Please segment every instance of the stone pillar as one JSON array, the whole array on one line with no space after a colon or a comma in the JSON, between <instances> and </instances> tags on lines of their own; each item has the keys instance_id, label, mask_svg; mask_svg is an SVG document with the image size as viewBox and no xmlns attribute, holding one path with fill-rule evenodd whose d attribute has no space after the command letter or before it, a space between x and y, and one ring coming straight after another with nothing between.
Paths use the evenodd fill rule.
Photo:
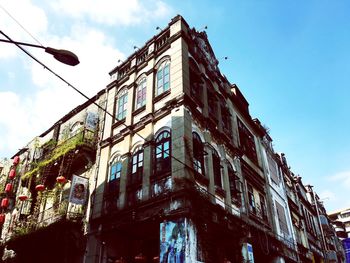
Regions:
<instances>
[{"instance_id":1,"label":"stone pillar","mask_svg":"<svg viewBox=\"0 0 350 263\"><path fill-rule=\"evenodd\" d=\"M151 143L148 143L144 145L144 150L143 159L144 157L143 164L143 170L142 189L142 199L143 201L149 199L151 196L151 191L150 186L151 188L150 182L150 178L152 174L153 169L152 164L153 154L153 147Z\"/></svg>"},{"instance_id":2,"label":"stone pillar","mask_svg":"<svg viewBox=\"0 0 350 263\"><path fill-rule=\"evenodd\" d=\"M213 166L212 149L210 145L206 143L204 146L204 151L208 154L206 155L205 156L205 163L206 175L209 180L209 184L208 189L209 193L215 196L215 190L214 177ZM214 201L214 198L211 200Z\"/></svg>"},{"instance_id":3,"label":"stone pillar","mask_svg":"<svg viewBox=\"0 0 350 263\"><path fill-rule=\"evenodd\" d=\"M191 147L192 139L191 141L192 132L191 121L191 117L187 110L182 106L181 106L172 110L171 121L172 125L172 134L171 132L172 140L172 156L176 158L171 158L172 168L172 175L173 179L185 178L190 179L191 177L191 173L187 167L192 167L192 165L189 151L193 148Z\"/></svg>"},{"instance_id":4,"label":"stone pillar","mask_svg":"<svg viewBox=\"0 0 350 263\"><path fill-rule=\"evenodd\" d=\"M228 171L228 161L226 160L222 163L223 169L222 167L223 174L222 172L223 189L224 189L226 193L225 200L225 205L226 209L230 211L231 213L231 198L230 185Z\"/></svg>"},{"instance_id":5,"label":"stone pillar","mask_svg":"<svg viewBox=\"0 0 350 263\"><path fill-rule=\"evenodd\" d=\"M129 168L128 170L130 158L130 153L126 153L128 154L124 154L121 158L122 164L122 168L120 180L120 192L118 202L118 208L121 209L125 207L126 201L126 187L129 174Z\"/></svg>"}]
</instances>

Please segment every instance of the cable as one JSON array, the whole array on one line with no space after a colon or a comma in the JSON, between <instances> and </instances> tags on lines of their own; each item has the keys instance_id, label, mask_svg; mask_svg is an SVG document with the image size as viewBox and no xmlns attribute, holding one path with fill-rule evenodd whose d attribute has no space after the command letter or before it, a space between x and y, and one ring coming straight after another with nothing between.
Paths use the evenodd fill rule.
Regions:
<instances>
[{"instance_id":1,"label":"cable","mask_svg":"<svg viewBox=\"0 0 350 263\"><path fill-rule=\"evenodd\" d=\"M25 28L24 29L24 25L23 27L22 24L11 15L4 7L0 4L1 9L3 9L3 11L9 15L22 29L33 38L36 42L42 46L43 46L41 42L36 38Z\"/></svg>"},{"instance_id":2,"label":"cable","mask_svg":"<svg viewBox=\"0 0 350 263\"><path fill-rule=\"evenodd\" d=\"M25 49L18 44L14 43L15 45L31 58L46 69L51 73L68 85L71 88L77 92L89 101L91 101L91 99L77 88L71 84L66 80L62 77L56 73L42 62L36 58ZM188 166L188 165L172 155L173 154L169 154L170 157L183 165L192 171L196 171L192 167ZM104 108L98 104L94 101L91 102L104 112L110 116L114 119L115 117L109 112ZM150 142L149 141L137 132L134 133L136 134L146 142ZM231 209L235 209L234 208L231 203L230 205L224 201L222 202L226 205ZM13 41L12 39L0 30L0 33L4 35L8 40ZM216 199L218 198L213 194L205 190L209 195L214 196L215 200ZM126 124L122 123L125 127L129 127ZM160 149L162 148L157 148Z\"/></svg>"},{"instance_id":3,"label":"cable","mask_svg":"<svg viewBox=\"0 0 350 263\"><path fill-rule=\"evenodd\" d=\"M73 89L89 101L91 101L91 99L81 91L66 80L62 77L56 73L42 62L35 57L25 49L18 44L16 43L8 36L2 31L0 29L0 33L4 35L7 39L13 42L20 49L31 58L42 66L46 69L51 73L68 85L68 87L72 88ZM115 117L109 112L101 106L94 101L92 101L93 104L110 116L114 119ZM185 167L193 169L194 168L190 167L186 164L171 154L168 156L175 160L184 165ZM151 142L137 132L134 133L136 134L146 142ZM124 123L121 124L128 128L128 126ZM158 148L156 149L162 150L162 148Z\"/></svg>"}]
</instances>

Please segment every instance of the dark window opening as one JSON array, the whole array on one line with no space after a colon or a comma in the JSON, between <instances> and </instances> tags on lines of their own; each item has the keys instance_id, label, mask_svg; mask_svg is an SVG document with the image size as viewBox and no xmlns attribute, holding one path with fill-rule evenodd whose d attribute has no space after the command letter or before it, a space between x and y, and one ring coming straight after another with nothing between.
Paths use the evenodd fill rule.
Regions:
<instances>
[{"instance_id":1,"label":"dark window opening","mask_svg":"<svg viewBox=\"0 0 350 263\"><path fill-rule=\"evenodd\" d=\"M249 184L247 186L248 194L249 210L251 213L255 214L257 213L255 199L253 191L253 187Z\"/></svg>"},{"instance_id":2,"label":"dark window opening","mask_svg":"<svg viewBox=\"0 0 350 263\"><path fill-rule=\"evenodd\" d=\"M220 158L218 154L214 149L213 151L212 157L213 163L214 181L215 186L222 188L221 168Z\"/></svg>"},{"instance_id":3,"label":"dark window opening","mask_svg":"<svg viewBox=\"0 0 350 263\"><path fill-rule=\"evenodd\" d=\"M223 106L221 106L222 123L224 132L231 134L231 115L227 107Z\"/></svg>"},{"instance_id":4,"label":"dark window opening","mask_svg":"<svg viewBox=\"0 0 350 263\"><path fill-rule=\"evenodd\" d=\"M192 133L193 139L193 165L194 169L198 174L205 175L204 164L204 147L202 142L198 134L194 132Z\"/></svg>"},{"instance_id":5,"label":"dark window opening","mask_svg":"<svg viewBox=\"0 0 350 263\"><path fill-rule=\"evenodd\" d=\"M242 150L248 158L256 164L258 164L257 154L256 149L254 137L252 134L242 122L238 119L237 118L238 124L238 129L239 133L240 145Z\"/></svg>"},{"instance_id":6,"label":"dark window opening","mask_svg":"<svg viewBox=\"0 0 350 263\"><path fill-rule=\"evenodd\" d=\"M158 135L156 139L155 154L155 174L158 175L170 173L171 169L171 157L170 159L171 151L171 136L169 131L163 131Z\"/></svg>"},{"instance_id":7,"label":"dark window opening","mask_svg":"<svg viewBox=\"0 0 350 263\"><path fill-rule=\"evenodd\" d=\"M239 183L240 183L239 179L235 173L231 164L228 164L228 174L230 187L231 199L236 202L240 202L240 194L241 192L239 187Z\"/></svg>"},{"instance_id":8,"label":"dark window opening","mask_svg":"<svg viewBox=\"0 0 350 263\"><path fill-rule=\"evenodd\" d=\"M131 174L129 179L129 183L132 184L138 184L142 183L143 165L143 157L144 159L143 153L143 149L139 150L132 156L131 170Z\"/></svg>"}]
</instances>

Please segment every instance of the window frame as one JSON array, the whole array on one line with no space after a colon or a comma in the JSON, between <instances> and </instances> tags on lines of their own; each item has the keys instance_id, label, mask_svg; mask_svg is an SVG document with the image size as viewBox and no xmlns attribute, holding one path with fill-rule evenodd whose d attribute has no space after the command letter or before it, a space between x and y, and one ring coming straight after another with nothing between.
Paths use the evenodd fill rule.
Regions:
<instances>
[{"instance_id":1,"label":"window frame","mask_svg":"<svg viewBox=\"0 0 350 263\"><path fill-rule=\"evenodd\" d=\"M141 108L146 105L147 87L147 79L146 77L142 77L138 82L136 87L135 90L135 99L134 110L137 110ZM141 102L140 103L139 98L141 98ZM141 94L140 96L138 95Z\"/></svg>"},{"instance_id":2,"label":"window frame","mask_svg":"<svg viewBox=\"0 0 350 263\"><path fill-rule=\"evenodd\" d=\"M230 189L231 199L235 200L236 202L239 201L239 196L240 192L239 188L237 184L238 184L239 179L236 174L235 169L234 171L233 167L231 163L228 163L227 166L227 170L228 174L229 182Z\"/></svg>"},{"instance_id":3,"label":"window frame","mask_svg":"<svg viewBox=\"0 0 350 263\"><path fill-rule=\"evenodd\" d=\"M258 165L258 161L257 148L255 142L255 137L241 120L237 117L237 122L239 139L240 145L242 149L242 150L247 157L257 165Z\"/></svg>"},{"instance_id":4,"label":"window frame","mask_svg":"<svg viewBox=\"0 0 350 263\"><path fill-rule=\"evenodd\" d=\"M158 134L155 140L154 157L154 163L155 165L154 174L158 176L161 174L168 175L171 171L171 131L169 130L164 130Z\"/></svg>"},{"instance_id":5,"label":"window frame","mask_svg":"<svg viewBox=\"0 0 350 263\"><path fill-rule=\"evenodd\" d=\"M215 149L212 149L212 163L213 169L214 185L217 187L222 188L223 186L221 170L222 166L221 165L221 161L220 157L218 153Z\"/></svg>"},{"instance_id":6,"label":"window frame","mask_svg":"<svg viewBox=\"0 0 350 263\"><path fill-rule=\"evenodd\" d=\"M123 166L121 161L117 161L115 162L114 162L110 165L109 180L107 181L111 182L115 181L119 179L120 179L122 170L122 166ZM115 172L113 172L113 168L115 167ZM119 171L118 169L119 167Z\"/></svg>"},{"instance_id":7,"label":"window frame","mask_svg":"<svg viewBox=\"0 0 350 263\"><path fill-rule=\"evenodd\" d=\"M257 212L256 207L256 203L254 194L254 190L252 186L248 182L247 185L247 191L248 199L249 209L252 213L256 215Z\"/></svg>"},{"instance_id":8,"label":"window frame","mask_svg":"<svg viewBox=\"0 0 350 263\"><path fill-rule=\"evenodd\" d=\"M144 152L143 148L138 148L133 154L131 157L131 161L130 178L129 183L132 184L137 184L142 183L143 170L144 166ZM134 166L136 170L134 172Z\"/></svg>"},{"instance_id":9,"label":"window frame","mask_svg":"<svg viewBox=\"0 0 350 263\"><path fill-rule=\"evenodd\" d=\"M170 90L170 60L166 60L162 62L158 68L155 75L155 95L156 97L160 95L169 90Z\"/></svg>"},{"instance_id":10,"label":"window frame","mask_svg":"<svg viewBox=\"0 0 350 263\"><path fill-rule=\"evenodd\" d=\"M205 176L205 172L204 153L205 153L204 149L204 145L198 133L196 132L192 132L193 152L193 168L197 174L199 174L203 176Z\"/></svg>"},{"instance_id":11,"label":"window frame","mask_svg":"<svg viewBox=\"0 0 350 263\"><path fill-rule=\"evenodd\" d=\"M118 93L116 103L116 118L119 122L120 121L126 118L128 102L128 89L125 88Z\"/></svg>"}]
</instances>

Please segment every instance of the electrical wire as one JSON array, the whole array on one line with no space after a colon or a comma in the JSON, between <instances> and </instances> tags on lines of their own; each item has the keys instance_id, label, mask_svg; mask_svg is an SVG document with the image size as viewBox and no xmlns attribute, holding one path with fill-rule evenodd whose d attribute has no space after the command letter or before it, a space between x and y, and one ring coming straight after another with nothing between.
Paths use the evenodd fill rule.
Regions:
<instances>
[{"instance_id":1,"label":"electrical wire","mask_svg":"<svg viewBox=\"0 0 350 263\"><path fill-rule=\"evenodd\" d=\"M30 37L40 45L43 47L42 43L29 32L16 18L9 13L9 11L7 11L0 3L0 8L9 16L26 32Z\"/></svg>"},{"instance_id":2,"label":"electrical wire","mask_svg":"<svg viewBox=\"0 0 350 263\"><path fill-rule=\"evenodd\" d=\"M0 29L0 33L6 37L7 39L11 41L20 49L31 58L55 76L61 80L65 83L71 88L77 92L89 101L90 101L100 109L110 116L114 119L116 118L109 112L104 108L91 99L85 94L66 80L38 59L35 57L29 52L18 44L14 42L11 38L2 31ZM193 169L183 162L176 157L175 157L171 154L169 154L169 158L170 157L185 166L185 167ZM135 132L139 137L143 139L146 143L149 142L145 137L141 135L137 132ZM125 126L124 127L128 128L128 126L124 123L121 124ZM157 148L157 149L162 150L161 148Z\"/></svg>"},{"instance_id":3,"label":"electrical wire","mask_svg":"<svg viewBox=\"0 0 350 263\"><path fill-rule=\"evenodd\" d=\"M42 62L25 49L18 44L14 42L14 44L33 60L42 66L51 73L58 78L68 85L71 88L81 95L89 101L90 101L95 105L101 110L114 119L115 118L111 113L91 99L81 91L55 72L49 67ZM194 168L188 165L177 158L171 154L169 154L170 157L178 162L188 169L195 172ZM146 142L151 142L137 132L134 133L136 134ZM0 33L4 35L7 39L13 42L13 40L2 31L0 29ZM224 201L223 203L229 207L229 208L234 209L234 208L231 204L227 203ZM215 195L208 192L209 194L213 196L214 196L216 200L217 198ZM125 127L129 127L126 124L122 123ZM160 150L162 149L160 148L156 148Z\"/></svg>"}]
</instances>

